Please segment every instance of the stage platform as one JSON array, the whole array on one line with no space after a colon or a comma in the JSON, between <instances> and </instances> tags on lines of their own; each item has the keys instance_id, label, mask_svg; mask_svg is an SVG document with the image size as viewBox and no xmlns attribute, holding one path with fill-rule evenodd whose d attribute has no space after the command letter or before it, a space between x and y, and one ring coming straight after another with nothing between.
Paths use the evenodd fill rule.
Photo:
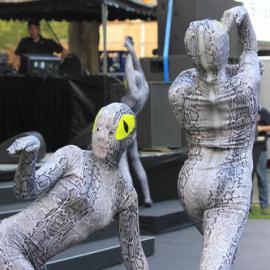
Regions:
<instances>
[{"instance_id":1,"label":"stage platform","mask_svg":"<svg viewBox=\"0 0 270 270\"><path fill-rule=\"evenodd\" d=\"M48 269L51 270L57 269L58 270L73 270L75 269L86 270L90 267L95 270L107 268L122 263L121 251L117 233L117 228L114 222L105 228L94 233L88 237L84 243L75 246L59 254L48 263ZM29 202L23 202L0 205L0 220L15 214L27 207L32 202L28 201ZM155 241L154 237L150 237L142 236L142 243L146 256L151 256L154 254L155 246Z\"/></svg>"},{"instance_id":2,"label":"stage platform","mask_svg":"<svg viewBox=\"0 0 270 270\"><path fill-rule=\"evenodd\" d=\"M101 107L110 102L110 95L109 90L113 79L105 75L75 76L76 77L56 76L32 76L20 74L14 76L0 76L1 87L0 96L1 105L0 116L0 143L22 132L29 131L36 131L42 134L46 142L47 150L53 152L62 146L66 145L85 128L93 122L97 113Z\"/></svg>"},{"instance_id":3,"label":"stage platform","mask_svg":"<svg viewBox=\"0 0 270 270\"><path fill-rule=\"evenodd\" d=\"M186 150L177 150L166 152L141 152L141 159L148 175L151 194L155 203L153 207L149 208L140 207L139 211L140 217L140 223L142 238L142 244L147 256L153 255L155 248L155 238L142 235L154 235L174 230L178 230L191 225L177 199L177 184L178 174L186 158ZM114 222L104 229L93 234L83 243L72 248L54 257L48 264L48 270L69 270L79 269L81 270L88 269L90 265L92 269L102 269L122 263L121 252L117 235L117 229ZM17 213L29 205L32 201L22 201L16 198L13 188L14 184L13 178L17 165L8 164L0 165L0 220ZM142 205L143 199L142 194L138 180L134 176L134 185L138 194L140 205ZM36 165L39 167L48 160L51 154L47 154L43 160Z\"/></svg>"},{"instance_id":4,"label":"stage platform","mask_svg":"<svg viewBox=\"0 0 270 270\"><path fill-rule=\"evenodd\" d=\"M149 152L141 151L141 160L146 172L147 173L150 191L152 198L155 203L165 201L178 199L177 188L178 175L184 163L187 158L187 149L185 148L175 150L171 150L165 149L158 152ZM133 171L131 170L133 178L135 188L138 194L139 200L139 204L142 205L143 203L143 198L140 184Z\"/></svg>"},{"instance_id":5,"label":"stage platform","mask_svg":"<svg viewBox=\"0 0 270 270\"><path fill-rule=\"evenodd\" d=\"M177 181L179 172L186 158L186 149L174 150L168 150L158 151L160 152L147 151L141 152L141 159L148 176L150 191L155 205L149 209L141 207L140 210L140 220L142 232L149 234L157 234L175 229L178 229L189 224L189 222L185 214L178 201L177 188ZM2 219L16 213L26 207L31 202L27 201L22 201L15 197L13 188L14 184L13 179L17 165L13 164L0 164L0 192L0 219ZM137 178L133 174L134 184L137 191L140 205L143 206L143 199L140 184ZM37 168L43 165L50 158L51 154L47 154L43 160L37 164Z\"/></svg>"},{"instance_id":6,"label":"stage platform","mask_svg":"<svg viewBox=\"0 0 270 270\"><path fill-rule=\"evenodd\" d=\"M183 209L178 200L169 201L156 203L150 208L140 207L139 211L140 219L140 226L142 234L149 234L154 235L170 231L177 230L187 227L192 225L189 219L185 213ZM23 201L6 204L0 204L0 220L13 215L19 212L29 205L31 201ZM114 224L111 224L105 229L94 234L95 235L90 236L89 240L100 240L100 239L112 237L117 235L117 230Z\"/></svg>"},{"instance_id":7,"label":"stage platform","mask_svg":"<svg viewBox=\"0 0 270 270\"><path fill-rule=\"evenodd\" d=\"M169 201L156 203L150 208L140 208L140 222L141 232L144 234L149 234L156 235L162 233L178 230L191 226L193 226L183 209L178 200L173 200Z\"/></svg>"},{"instance_id":8,"label":"stage platform","mask_svg":"<svg viewBox=\"0 0 270 270\"><path fill-rule=\"evenodd\" d=\"M154 202L160 202L170 200L178 199L177 190L177 181L179 172L183 164L187 157L187 151L184 147L183 149L174 150L152 151L145 152L147 151L140 152L142 162L147 174L148 178L151 195ZM12 183L17 165L13 164L0 164L0 205L4 203L10 203L18 201L13 192L12 187ZM143 205L143 198L140 184L133 171L131 170L134 181L134 185L138 195L140 205ZM47 161L51 154L47 154L42 161L36 165L39 167Z\"/></svg>"},{"instance_id":9,"label":"stage platform","mask_svg":"<svg viewBox=\"0 0 270 270\"><path fill-rule=\"evenodd\" d=\"M72 270L76 269L83 270L98 270L113 266L122 263L121 251L118 238L114 237L115 238L111 238L88 243L81 244L71 248L59 254L49 261L47 265L49 270ZM154 254L154 241L155 241L153 237L142 237L142 245L146 256L150 256Z\"/></svg>"},{"instance_id":10,"label":"stage platform","mask_svg":"<svg viewBox=\"0 0 270 270\"><path fill-rule=\"evenodd\" d=\"M200 261L203 244L203 237L195 227L195 226L182 230L158 235L155 240L155 256L149 257L148 259L150 270L200 270ZM251 220L249 219L246 225L241 238L239 251L238 250L235 262L232 268L234 270L269 270L270 231L270 220ZM123 265L107 268L107 270L127 270Z\"/></svg>"}]
</instances>

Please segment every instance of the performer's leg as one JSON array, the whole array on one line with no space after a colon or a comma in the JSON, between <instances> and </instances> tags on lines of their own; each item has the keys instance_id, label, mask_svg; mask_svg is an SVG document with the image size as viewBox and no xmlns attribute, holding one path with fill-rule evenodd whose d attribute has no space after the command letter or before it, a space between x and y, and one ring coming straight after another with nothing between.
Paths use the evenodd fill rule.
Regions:
<instances>
[{"instance_id":1,"label":"performer's leg","mask_svg":"<svg viewBox=\"0 0 270 270\"><path fill-rule=\"evenodd\" d=\"M204 234L203 229L203 210L198 207L199 208L195 208L194 205L193 206L194 208L190 207L186 207L186 204L184 207L185 212L188 216L189 218L198 230L202 235Z\"/></svg>"},{"instance_id":2,"label":"performer's leg","mask_svg":"<svg viewBox=\"0 0 270 270\"><path fill-rule=\"evenodd\" d=\"M262 210L268 207L268 186L267 167L267 155L266 151L262 151L259 157L258 162L256 168L256 170L258 178L259 193L260 205Z\"/></svg>"},{"instance_id":3,"label":"performer's leg","mask_svg":"<svg viewBox=\"0 0 270 270\"><path fill-rule=\"evenodd\" d=\"M183 190L179 191L178 189L178 193L180 198L180 202L189 218L202 235L203 235L203 216L204 211L201 207L200 205L200 201L192 196L183 196L184 192Z\"/></svg>"},{"instance_id":4,"label":"performer's leg","mask_svg":"<svg viewBox=\"0 0 270 270\"><path fill-rule=\"evenodd\" d=\"M144 196L144 201L147 206L151 206L153 202L152 201L149 188L147 176L143 166L142 165L139 155L138 151L137 142L137 138L135 138L133 142L129 147L127 151L128 151L128 155L133 168L140 182Z\"/></svg>"},{"instance_id":5,"label":"performer's leg","mask_svg":"<svg viewBox=\"0 0 270 270\"><path fill-rule=\"evenodd\" d=\"M234 260L235 254L237 250L239 242L245 223L247 219L248 211L248 207L243 206L243 208L237 207L232 208L227 206L227 207L216 208L210 209L205 211L204 216L204 245L203 252L201 260L201 270L229 270Z\"/></svg>"}]
</instances>

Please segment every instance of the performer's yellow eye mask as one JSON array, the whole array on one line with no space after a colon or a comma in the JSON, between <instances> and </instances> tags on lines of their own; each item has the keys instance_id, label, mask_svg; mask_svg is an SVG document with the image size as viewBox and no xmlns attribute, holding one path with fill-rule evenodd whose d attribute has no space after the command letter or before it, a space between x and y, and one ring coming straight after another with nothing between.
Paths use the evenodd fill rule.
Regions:
<instances>
[{"instance_id":1,"label":"performer's yellow eye mask","mask_svg":"<svg viewBox=\"0 0 270 270\"><path fill-rule=\"evenodd\" d=\"M115 136L116 140L122 140L129 136L134 130L136 126L136 123L135 116L130 114L124 114L121 118L119 122L117 127Z\"/></svg>"},{"instance_id":2,"label":"performer's yellow eye mask","mask_svg":"<svg viewBox=\"0 0 270 270\"><path fill-rule=\"evenodd\" d=\"M96 116L92 130L93 134L96 130L96 124L99 112L98 113Z\"/></svg>"}]
</instances>

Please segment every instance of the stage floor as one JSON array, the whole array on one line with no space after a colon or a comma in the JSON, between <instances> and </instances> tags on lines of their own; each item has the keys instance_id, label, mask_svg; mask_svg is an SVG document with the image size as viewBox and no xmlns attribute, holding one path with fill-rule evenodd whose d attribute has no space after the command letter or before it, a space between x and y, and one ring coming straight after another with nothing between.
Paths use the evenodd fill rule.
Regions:
<instances>
[{"instance_id":1,"label":"stage floor","mask_svg":"<svg viewBox=\"0 0 270 270\"><path fill-rule=\"evenodd\" d=\"M148 258L150 269L159 270L169 269L172 270L177 270L181 269L186 270L199 270L200 256L202 245L202 237L194 227L190 227L179 231L158 235L155 242L155 255ZM249 220L243 234L238 255L233 270L269 270L270 230L270 220ZM125 270L122 264L121 266L106 268L109 270Z\"/></svg>"},{"instance_id":2,"label":"stage floor","mask_svg":"<svg viewBox=\"0 0 270 270\"><path fill-rule=\"evenodd\" d=\"M141 160L147 174L148 178L149 186L153 202L159 202L171 200L174 200L178 198L177 191L177 181L179 172L185 161L187 157L187 152L185 148L181 149L173 150L168 150L160 152L149 151L145 152L140 152ZM6 182L9 182L13 180L17 164L0 164L0 189L2 184L6 185ZM143 203L143 196L140 183L133 169L131 167L131 172L133 179L133 183L138 195L140 205L144 204ZM44 159L39 163L37 164L37 168L44 163L49 159L52 154L51 153L46 155Z\"/></svg>"}]
</instances>

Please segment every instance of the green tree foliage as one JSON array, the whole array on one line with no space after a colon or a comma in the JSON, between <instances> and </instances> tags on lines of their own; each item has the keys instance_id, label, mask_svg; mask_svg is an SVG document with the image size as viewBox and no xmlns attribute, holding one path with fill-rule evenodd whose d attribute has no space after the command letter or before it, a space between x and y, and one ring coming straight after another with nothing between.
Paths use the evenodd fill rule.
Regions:
<instances>
[{"instance_id":1,"label":"green tree foliage","mask_svg":"<svg viewBox=\"0 0 270 270\"><path fill-rule=\"evenodd\" d=\"M11 51L13 52L21 38L28 36L27 29L27 22L15 21L4 21L0 20L0 50ZM67 43L68 35L68 23L63 21L61 22L52 21L50 22L49 22L54 31L57 35L59 39L65 43ZM44 21L41 21L41 32L43 36L49 38L53 38L54 40L54 37L48 27L46 21L42 20Z\"/></svg>"}]
</instances>

